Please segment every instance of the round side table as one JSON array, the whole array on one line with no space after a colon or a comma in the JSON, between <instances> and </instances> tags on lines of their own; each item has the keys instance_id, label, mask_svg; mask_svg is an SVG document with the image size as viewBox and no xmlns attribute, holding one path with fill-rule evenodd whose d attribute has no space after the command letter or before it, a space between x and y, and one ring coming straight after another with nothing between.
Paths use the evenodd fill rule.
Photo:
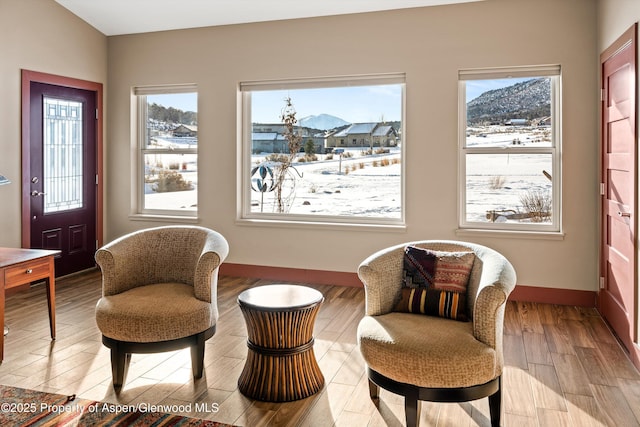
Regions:
<instances>
[{"instance_id":1,"label":"round side table","mask_svg":"<svg viewBox=\"0 0 640 427\"><path fill-rule=\"evenodd\" d=\"M324 299L322 293L309 287L294 285L267 285L244 290L237 299L247 326L248 338L247 342L248 350L246 363L238 381L239 390L245 395L256 400L275 402L284 402L302 399L317 393L324 386L324 378L317 363L313 350L314 339L313 334L314 322L320 306Z\"/></svg>"}]
</instances>

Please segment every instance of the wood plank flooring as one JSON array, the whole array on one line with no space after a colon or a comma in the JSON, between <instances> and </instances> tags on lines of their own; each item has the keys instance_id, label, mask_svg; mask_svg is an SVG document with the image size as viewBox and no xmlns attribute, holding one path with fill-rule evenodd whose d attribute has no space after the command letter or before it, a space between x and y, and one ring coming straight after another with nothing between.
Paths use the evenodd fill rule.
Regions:
<instances>
[{"instance_id":1,"label":"wood plank flooring","mask_svg":"<svg viewBox=\"0 0 640 427\"><path fill-rule=\"evenodd\" d=\"M220 316L216 335L206 343L204 378L193 382L188 349L175 352L133 356L123 391L117 397L112 390L109 352L102 344L94 319L94 306L100 295L100 275L96 270L57 281L57 341L50 341L44 285L38 285L6 298L6 320L11 330L5 341L5 359L0 368L0 384L10 385L122 404L191 405L191 410L183 414L245 426L404 426L403 399L383 390L377 407L370 399L362 360L356 345L356 327L364 311L364 294L361 288L310 285L326 295L315 325L315 353L327 384L318 394L300 401L278 404L253 401L238 392L237 383L246 355L246 331L244 321L236 302L237 295L246 288L273 282L233 277L220 277L218 293ZM506 366L503 379L503 426L533 426L640 426L640 377L596 310L565 306L509 302L505 319L504 342ZM421 426L490 426L487 399L459 404L422 403Z\"/></svg>"}]
</instances>

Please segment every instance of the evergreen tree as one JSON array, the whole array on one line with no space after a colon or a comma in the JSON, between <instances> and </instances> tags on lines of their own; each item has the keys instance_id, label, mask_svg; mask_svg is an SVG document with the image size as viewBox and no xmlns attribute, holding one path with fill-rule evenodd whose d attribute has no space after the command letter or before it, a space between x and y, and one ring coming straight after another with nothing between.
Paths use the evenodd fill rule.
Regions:
<instances>
[{"instance_id":1,"label":"evergreen tree","mask_svg":"<svg viewBox=\"0 0 640 427\"><path fill-rule=\"evenodd\" d=\"M305 151L305 155L310 157L314 155L315 153L315 146L312 139L308 139L305 144L304 151Z\"/></svg>"}]
</instances>

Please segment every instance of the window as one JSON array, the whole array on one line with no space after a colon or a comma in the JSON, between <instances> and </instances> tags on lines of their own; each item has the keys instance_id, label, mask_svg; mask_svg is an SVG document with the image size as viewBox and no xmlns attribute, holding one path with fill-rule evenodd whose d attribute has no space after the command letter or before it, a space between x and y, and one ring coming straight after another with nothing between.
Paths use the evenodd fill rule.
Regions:
<instances>
[{"instance_id":1,"label":"window","mask_svg":"<svg viewBox=\"0 0 640 427\"><path fill-rule=\"evenodd\" d=\"M403 135L404 75L392 75L286 81L246 82L239 84L242 101L242 136L241 165L242 177L239 181L239 218L246 220L294 221L312 223L359 223L396 226L404 223L403 188Z\"/></svg>"},{"instance_id":2,"label":"window","mask_svg":"<svg viewBox=\"0 0 640 427\"><path fill-rule=\"evenodd\" d=\"M560 232L561 204L560 123L560 66L542 66L536 67L482 70L465 70L459 72L460 99L460 228L506 230Z\"/></svg>"},{"instance_id":3,"label":"window","mask_svg":"<svg viewBox=\"0 0 640 427\"><path fill-rule=\"evenodd\" d=\"M180 85L178 86L148 87L134 88L134 94L137 100L138 152L137 172L138 193L136 213L142 214L182 216L193 217L197 215L198 160L197 155L198 140L197 101L196 87L192 85Z\"/></svg>"}]
</instances>

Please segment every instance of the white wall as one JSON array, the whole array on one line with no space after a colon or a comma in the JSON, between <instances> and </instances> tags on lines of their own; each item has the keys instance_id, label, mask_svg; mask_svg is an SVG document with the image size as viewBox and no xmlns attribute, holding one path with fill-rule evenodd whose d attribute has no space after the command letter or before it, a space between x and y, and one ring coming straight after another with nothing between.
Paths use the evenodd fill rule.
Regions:
<instances>
[{"instance_id":1,"label":"white wall","mask_svg":"<svg viewBox=\"0 0 640 427\"><path fill-rule=\"evenodd\" d=\"M21 69L25 69L102 83L106 83L107 40L105 36L56 3L52 0L0 0L0 130L0 173L12 180L11 184L0 187L0 246L21 247Z\"/></svg>"},{"instance_id":2,"label":"white wall","mask_svg":"<svg viewBox=\"0 0 640 427\"><path fill-rule=\"evenodd\" d=\"M354 272L361 260L379 248L409 240L435 238L457 239L457 70L463 68L561 63L563 75L563 221L565 234L564 240L476 236L463 238L490 246L504 253L515 265L521 285L596 291L597 278L597 100L596 7L595 0L490 0L476 3L365 14L262 23L114 37L108 39L109 90L109 114L107 146L106 242L129 231L160 223L129 220L131 205L131 86L178 83L197 83L199 87L199 153L201 165L199 181L201 224L221 231L230 241L229 263ZM249 227L236 224L237 85L239 81L376 73L380 72L405 72L407 77L406 116L406 232L386 232L280 227Z\"/></svg>"}]
</instances>

